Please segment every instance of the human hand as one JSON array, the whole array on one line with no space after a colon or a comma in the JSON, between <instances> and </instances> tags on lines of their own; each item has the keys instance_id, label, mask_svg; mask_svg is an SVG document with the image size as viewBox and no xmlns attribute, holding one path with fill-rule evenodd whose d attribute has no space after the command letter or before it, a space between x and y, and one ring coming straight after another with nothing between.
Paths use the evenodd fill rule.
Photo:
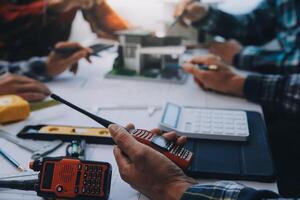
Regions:
<instances>
[{"instance_id":1,"label":"human hand","mask_svg":"<svg viewBox=\"0 0 300 200\"><path fill-rule=\"evenodd\" d=\"M128 131L126 131L135 128L131 125L127 126L127 130L123 128L117 125L111 125L109 128L110 134L117 145L114 149L114 153L119 169L120 174L123 180L130 184L134 188L147 196L151 199L160 200L175 200L180 199L187 188L196 183L196 181L186 176L180 168L165 156L159 152L139 142L130 135ZM174 137L174 133L170 133L168 137ZM154 132L160 133L160 131L156 129Z\"/></svg>"},{"instance_id":2,"label":"human hand","mask_svg":"<svg viewBox=\"0 0 300 200\"><path fill-rule=\"evenodd\" d=\"M15 75L11 74L7 74L0 77L0 95L13 94L19 95L20 96L29 101L37 101L45 99L51 92L50 91L45 85L40 82L37 81L24 76Z\"/></svg>"},{"instance_id":3,"label":"human hand","mask_svg":"<svg viewBox=\"0 0 300 200\"><path fill-rule=\"evenodd\" d=\"M218 56L210 55L202 57L197 57L188 62L183 65L183 69L187 72L193 75L196 83L201 87L206 90L213 90L221 93L228 94L236 96L244 96L243 91L245 80L245 78L238 75L232 72L226 64L222 62ZM214 71L207 71L198 69L197 64L214 65L218 66L218 69Z\"/></svg>"},{"instance_id":4,"label":"human hand","mask_svg":"<svg viewBox=\"0 0 300 200\"><path fill-rule=\"evenodd\" d=\"M48 57L47 62L47 74L50 76L54 76L58 75L68 69L75 74L77 73L78 67L78 61L83 58L85 58L90 62L89 58L89 54L92 53L92 50L88 48L84 48L84 47L77 43L67 42L59 42L55 47L56 49L73 48L77 48L81 50L77 51L73 54L67 57L64 56L54 51L52 51Z\"/></svg>"},{"instance_id":5,"label":"human hand","mask_svg":"<svg viewBox=\"0 0 300 200\"><path fill-rule=\"evenodd\" d=\"M229 40L225 42L214 42L211 44L209 49L210 53L214 54L221 57L225 62L232 65L233 64L234 56L238 54L242 49L242 45L238 42L235 40Z\"/></svg>"},{"instance_id":6,"label":"human hand","mask_svg":"<svg viewBox=\"0 0 300 200\"><path fill-rule=\"evenodd\" d=\"M174 16L176 18L182 16L184 16L179 19L179 23L184 26L186 26L190 24L186 21L195 22L200 20L207 14L209 7L210 6L191 0L181 0L181 2L177 5L175 9Z\"/></svg>"}]
</instances>

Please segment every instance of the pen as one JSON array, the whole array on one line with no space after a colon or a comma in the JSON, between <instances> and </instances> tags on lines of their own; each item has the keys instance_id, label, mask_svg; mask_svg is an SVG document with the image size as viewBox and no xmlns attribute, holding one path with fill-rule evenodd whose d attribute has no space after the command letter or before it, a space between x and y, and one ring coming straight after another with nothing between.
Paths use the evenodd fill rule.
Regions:
<instances>
[{"instance_id":1,"label":"pen","mask_svg":"<svg viewBox=\"0 0 300 200\"><path fill-rule=\"evenodd\" d=\"M77 47L67 47L63 48L50 48L51 51L54 51L59 54L65 57L69 57L70 56L78 51L79 51L83 48ZM114 46L115 45L111 45L97 44L98 45L93 45L88 48L90 48L94 51L88 55L92 56L101 57L98 53L105 50L110 48Z\"/></svg>"},{"instance_id":2,"label":"pen","mask_svg":"<svg viewBox=\"0 0 300 200\"><path fill-rule=\"evenodd\" d=\"M174 21L170 26L170 29L174 27L184 16L186 14L186 10L184 10L182 14L176 17ZM195 2L199 1L201 0L194 0L190 1L187 5L189 5Z\"/></svg>"},{"instance_id":3,"label":"pen","mask_svg":"<svg viewBox=\"0 0 300 200\"><path fill-rule=\"evenodd\" d=\"M53 52L57 53L64 57L68 57L77 52L81 50L83 48L75 47L68 47L64 48L54 48L50 50L55 51ZM93 56L100 57L98 54L98 53L93 52L89 54L89 56Z\"/></svg>"},{"instance_id":4,"label":"pen","mask_svg":"<svg viewBox=\"0 0 300 200\"><path fill-rule=\"evenodd\" d=\"M0 148L0 154L8 161L20 171L22 172L25 171L23 167L21 167L21 165L14 159Z\"/></svg>"},{"instance_id":5,"label":"pen","mask_svg":"<svg viewBox=\"0 0 300 200\"><path fill-rule=\"evenodd\" d=\"M216 65L195 65L199 68L197 69L208 71L216 71L220 68Z\"/></svg>"}]
</instances>

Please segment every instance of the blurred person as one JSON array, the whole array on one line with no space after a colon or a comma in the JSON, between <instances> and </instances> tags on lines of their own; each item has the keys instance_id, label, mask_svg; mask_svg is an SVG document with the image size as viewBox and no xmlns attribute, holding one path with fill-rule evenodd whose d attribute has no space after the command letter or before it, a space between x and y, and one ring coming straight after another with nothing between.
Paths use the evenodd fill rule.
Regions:
<instances>
[{"instance_id":1,"label":"blurred person","mask_svg":"<svg viewBox=\"0 0 300 200\"><path fill-rule=\"evenodd\" d=\"M256 190L235 182L229 181L222 181L210 184L201 184L196 180L189 177L175 164L161 153L139 142L130 135L127 131L135 127L132 125L128 125L125 129L117 125L111 125L109 128L110 133L117 146L114 149L114 154L122 179L134 188L148 197L153 200L213 200L211 199L241 200L280 199L279 195L267 190ZM176 141L180 144L184 143L181 137L179 139L173 131L164 135L167 139ZM160 130L158 129L151 131L156 134L161 134Z\"/></svg>"},{"instance_id":2,"label":"blurred person","mask_svg":"<svg viewBox=\"0 0 300 200\"><path fill-rule=\"evenodd\" d=\"M127 29L128 25L108 4L106 0L0 0L0 60L5 60L9 62L24 60L34 57L47 56L50 52L49 47L53 47L57 43L61 41L67 41L70 35L72 23L78 10L82 12L84 17L90 24L93 31L100 37L115 38L114 32L120 30Z\"/></svg>"},{"instance_id":3,"label":"blurred person","mask_svg":"<svg viewBox=\"0 0 300 200\"><path fill-rule=\"evenodd\" d=\"M300 2L297 0L288 0L284 1L278 0L263 0L253 11L246 14L238 15L233 15L222 11L199 1L185 0L181 0L181 3L176 7L175 16L183 15L180 22L185 25L187 21L191 22L194 27L214 35L219 35L225 38L227 42L216 42L211 45L210 52L219 56L229 64L233 64L236 68L264 73L281 74L290 74L299 72L300 58ZM280 44L280 50L268 50L261 46L269 42L274 39Z\"/></svg>"}]
</instances>

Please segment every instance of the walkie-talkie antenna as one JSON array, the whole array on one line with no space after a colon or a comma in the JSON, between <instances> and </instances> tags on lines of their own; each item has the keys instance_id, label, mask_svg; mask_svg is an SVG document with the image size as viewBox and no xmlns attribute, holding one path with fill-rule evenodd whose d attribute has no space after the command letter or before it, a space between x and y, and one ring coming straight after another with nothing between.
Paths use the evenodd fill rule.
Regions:
<instances>
[{"instance_id":1,"label":"walkie-talkie antenna","mask_svg":"<svg viewBox=\"0 0 300 200\"><path fill-rule=\"evenodd\" d=\"M69 102L55 94L51 94L50 97L57 101L58 101L66 105L83 114L87 116L92 119L106 128L107 128L112 124L116 124L112 122L97 116L87 111L82 109L75 105Z\"/></svg>"}]
</instances>

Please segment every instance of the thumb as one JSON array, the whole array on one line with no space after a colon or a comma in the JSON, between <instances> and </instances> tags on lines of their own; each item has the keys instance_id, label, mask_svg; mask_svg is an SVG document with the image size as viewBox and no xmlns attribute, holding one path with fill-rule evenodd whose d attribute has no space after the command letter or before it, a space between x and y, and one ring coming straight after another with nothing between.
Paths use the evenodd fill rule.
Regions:
<instances>
[{"instance_id":1,"label":"thumb","mask_svg":"<svg viewBox=\"0 0 300 200\"><path fill-rule=\"evenodd\" d=\"M139 152L143 145L140 143L133 137L130 134L126 129L118 125L114 124L113 124L108 127L109 131L113 139L119 148L128 156L130 160L135 160L135 155Z\"/></svg>"},{"instance_id":2,"label":"thumb","mask_svg":"<svg viewBox=\"0 0 300 200\"><path fill-rule=\"evenodd\" d=\"M194 72L195 65L191 63L184 63L182 67L183 67L184 71L187 71L185 72L189 73L193 74Z\"/></svg>"},{"instance_id":3,"label":"thumb","mask_svg":"<svg viewBox=\"0 0 300 200\"><path fill-rule=\"evenodd\" d=\"M204 77L208 72L198 69L199 68L195 65L190 63L185 63L183 66L183 68L186 72L191 74L195 77L200 80L203 80Z\"/></svg>"}]
</instances>

